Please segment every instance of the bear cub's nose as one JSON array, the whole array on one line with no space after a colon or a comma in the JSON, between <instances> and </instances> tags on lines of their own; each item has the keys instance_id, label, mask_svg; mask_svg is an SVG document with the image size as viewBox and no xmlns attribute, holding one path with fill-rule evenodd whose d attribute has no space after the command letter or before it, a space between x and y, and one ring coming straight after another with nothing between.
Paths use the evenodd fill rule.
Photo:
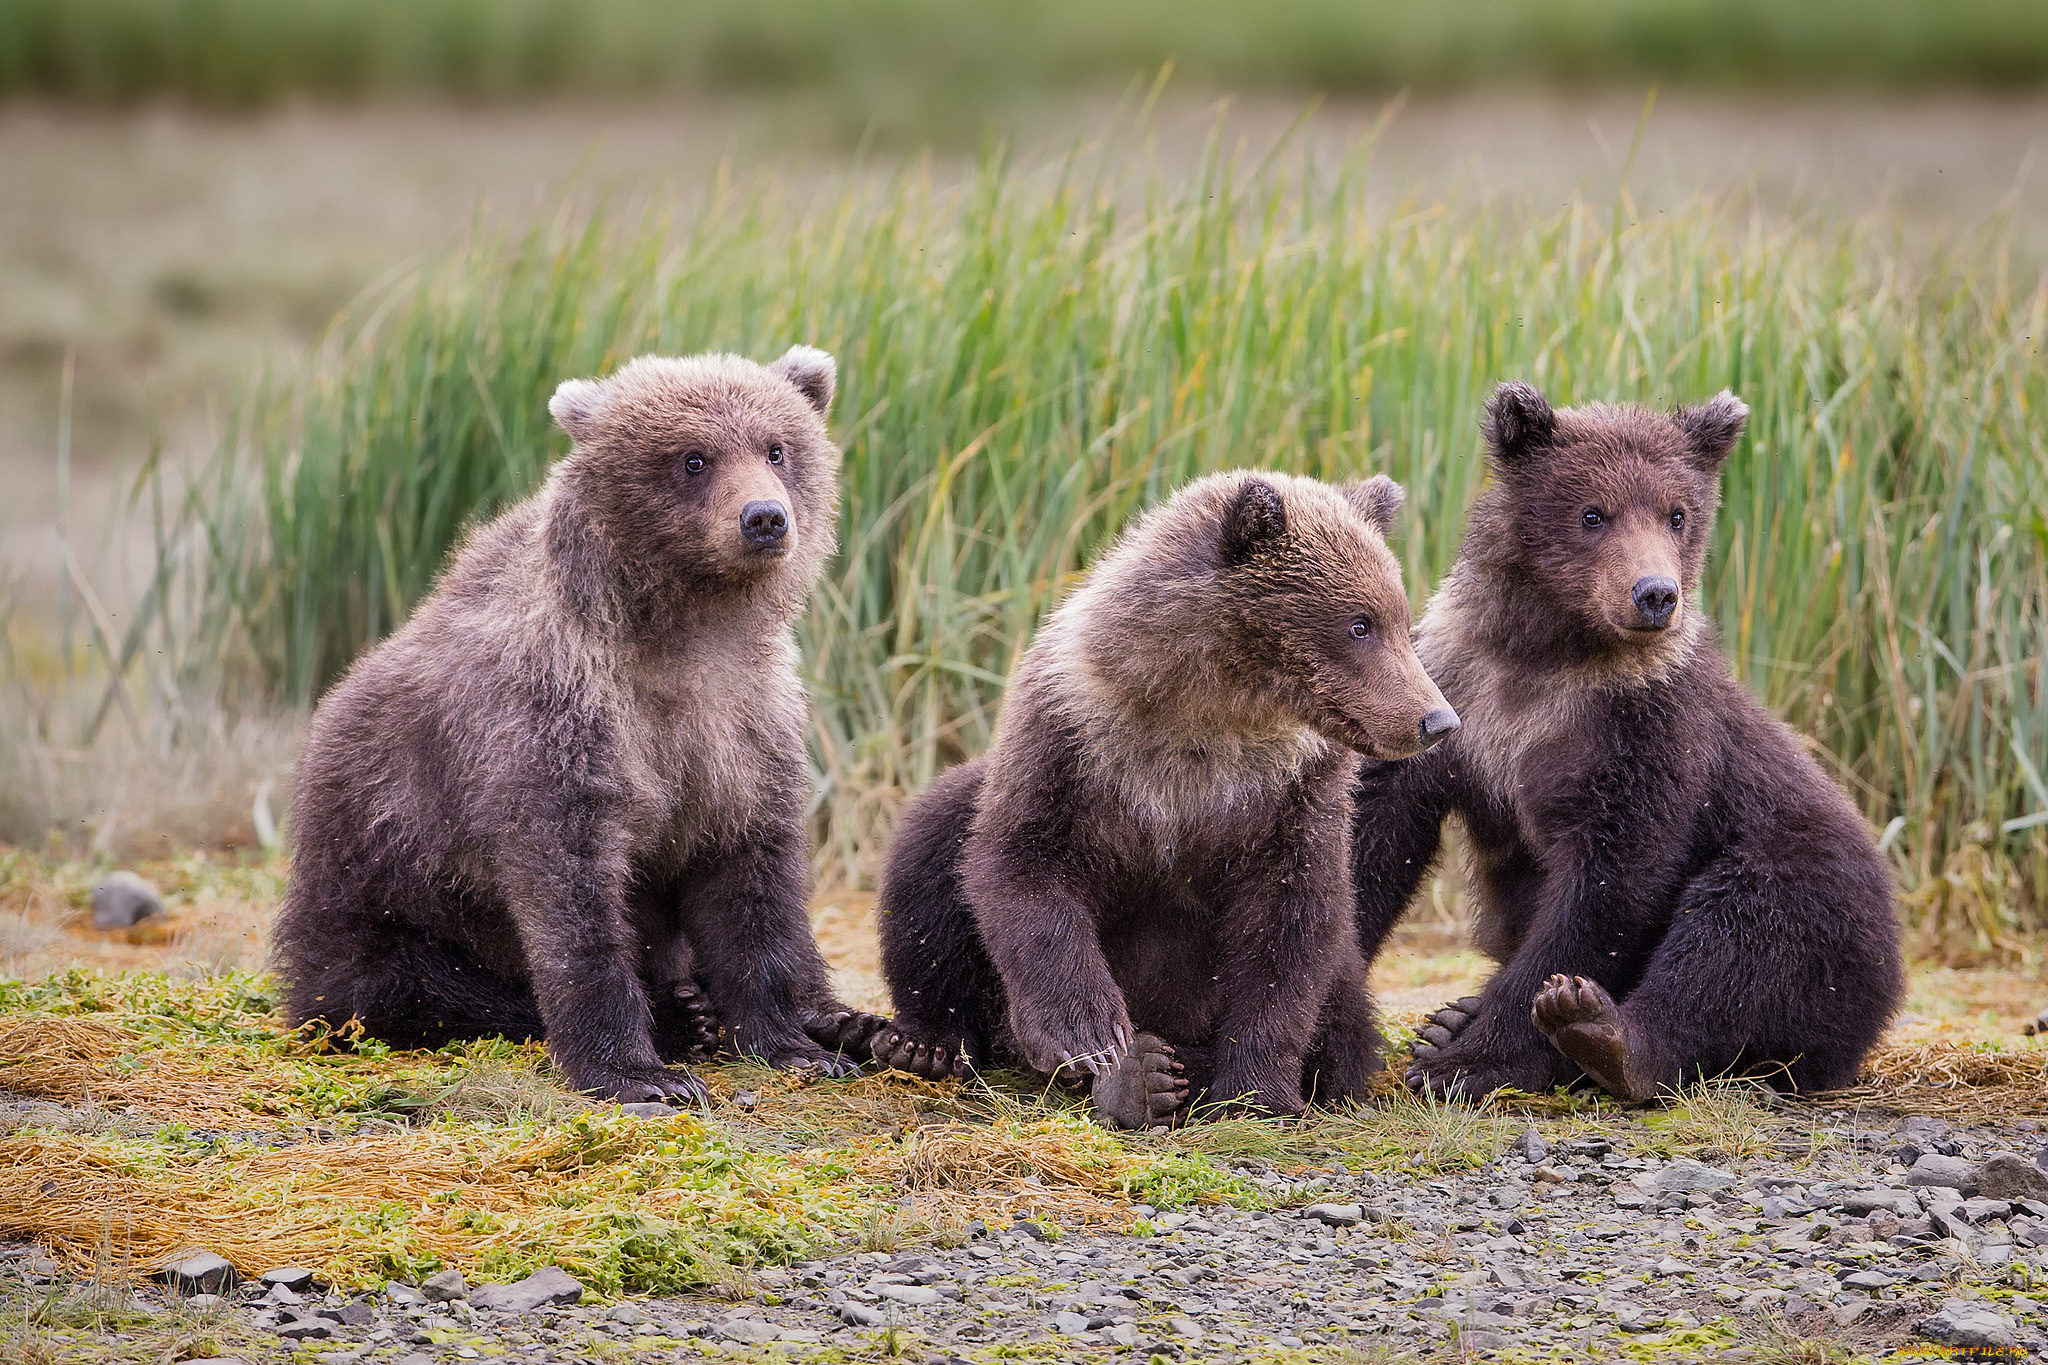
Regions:
<instances>
[{"instance_id":1,"label":"bear cub's nose","mask_svg":"<svg viewBox=\"0 0 2048 1365\"><path fill-rule=\"evenodd\" d=\"M1669 624L1678 602L1678 585L1672 578L1664 576L1649 576L1638 580L1633 588L1632 597L1643 629L1662 630Z\"/></svg>"},{"instance_id":2,"label":"bear cub's nose","mask_svg":"<svg viewBox=\"0 0 2048 1365\"><path fill-rule=\"evenodd\" d=\"M778 545L785 537L788 527L788 516L783 504L774 500L756 500L746 503L741 511L740 522L743 535L750 545L756 548L768 548Z\"/></svg>"},{"instance_id":3,"label":"bear cub's nose","mask_svg":"<svg viewBox=\"0 0 2048 1365\"><path fill-rule=\"evenodd\" d=\"M1424 749L1431 747L1461 726L1460 719L1452 708L1444 706L1429 710L1421 719L1419 727L1419 738Z\"/></svg>"}]
</instances>

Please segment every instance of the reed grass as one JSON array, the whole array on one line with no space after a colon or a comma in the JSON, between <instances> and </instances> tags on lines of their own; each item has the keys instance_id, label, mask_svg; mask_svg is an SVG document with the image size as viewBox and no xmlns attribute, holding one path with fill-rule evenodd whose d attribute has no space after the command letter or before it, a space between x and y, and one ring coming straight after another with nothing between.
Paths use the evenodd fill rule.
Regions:
<instances>
[{"instance_id":1,"label":"reed grass","mask_svg":"<svg viewBox=\"0 0 2048 1365\"><path fill-rule=\"evenodd\" d=\"M1730 386L1752 405L1751 428L1730 461L1703 596L1739 675L1804 733L1882 834L1927 945L1962 954L2010 951L2048 915L2048 713L2040 673L2048 614L2048 373L2039 360L2048 290L1992 229L1933 253L1902 248L1881 216L1836 227L1769 219L1725 198L1638 219L1620 202L1542 207L1474 198L1367 208L1365 151L1324 179L1215 154L1183 184L1150 180L1113 149L1026 169L991 154L965 185L943 189L915 171L797 205L777 182L720 180L693 206L570 211L520 236L490 233L360 302L301 380L260 393L197 501L214 554L206 590L266 689L305 704L418 601L465 525L529 491L566 446L544 409L561 377L602 373L640 351L773 353L802 340L838 353L843 383L833 423L846 451L842 548L800 629L814 700L819 870L852 883L869 876L895 810L939 771L986 744L1007 672L1044 613L1127 517L1202 471L1247 464L1338 478L1385 470L1411 494L1397 548L1418 602L1450 561L1483 470L1475 417L1497 379L1531 378L1555 399L1694 400Z\"/></svg>"},{"instance_id":2,"label":"reed grass","mask_svg":"<svg viewBox=\"0 0 2048 1365\"><path fill-rule=\"evenodd\" d=\"M1494 82L1681 81L1714 86L1835 86L2020 85L2048 74L2048 19L2031 0L1815 0L1448 0L1429 6L1353 0L1273 0L1251 13L1231 0L862 0L786 0L771 6L720 0L235 0L0 0L0 95L30 93L115 102L168 95L234 107L305 93L346 98L421 91L491 99L568 91L605 95L662 89L826 94L858 133L861 124L988 108L991 97L1107 79L1113 84L1173 60L1195 79L1230 88L1396 89Z\"/></svg>"}]
</instances>

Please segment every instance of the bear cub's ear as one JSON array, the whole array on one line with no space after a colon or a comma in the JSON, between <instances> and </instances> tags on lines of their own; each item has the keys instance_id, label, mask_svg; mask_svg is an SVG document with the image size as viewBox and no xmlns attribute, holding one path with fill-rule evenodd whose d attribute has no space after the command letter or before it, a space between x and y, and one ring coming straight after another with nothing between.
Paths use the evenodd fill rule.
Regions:
<instances>
[{"instance_id":1,"label":"bear cub's ear","mask_svg":"<svg viewBox=\"0 0 2048 1365\"><path fill-rule=\"evenodd\" d=\"M559 426L579 445L594 439L605 387L601 381L572 379L560 384L549 402L549 411Z\"/></svg>"},{"instance_id":2,"label":"bear cub's ear","mask_svg":"<svg viewBox=\"0 0 2048 1365\"><path fill-rule=\"evenodd\" d=\"M1358 513L1384 536L1391 534L1399 511L1405 500L1405 493L1401 486L1383 473L1362 481L1349 484L1343 488L1344 495Z\"/></svg>"},{"instance_id":3,"label":"bear cub's ear","mask_svg":"<svg viewBox=\"0 0 2048 1365\"><path fill-rule=\"evenodd\" d=\"M1498 459L1512 463L1539 454L1550 446L1555 434L1555 415L1550 405L1540 391L1526 383L1512 381L1499 384L1486 407L1481 432Z\"/></svg>"},{"instance_id":4,"label":"bear cub's ear","mask_svg":"<svg viewBox=\"0 0 2048 1365\"><path fill-rule=\"evenodd\" d=\"M836 390L836 362L830 353L805 345L795 345L767 369L786 379L801 392L820 415L825 414L831 406Z\"/></svg>"},{"instance_id":5,"label":"bear cub's ear","mask_svg":"<svg viewBox=\"0 0 2048 1365\"><path fill-rule=\"evenodd\" d=\"M1282 539L1286 532L1287 520L1283 497L1272 484L1258 477L1246 481L1234 496L1224 515L1221 542L1224 561L1233 566L1245 563L1266 546Z\"/></svg>"},{"instance_id":6,"label":"bear cub's ear","mask_svg":"<svg viewBox=\"0 0 2048 1365\"><path fill-rule=\"evenodd\" d=\"M1729 390L1725 390L1701 405L1679 409L1674 415L1674 420L1687 439L1693 465L1704 473L1716 473L1733 449L1745 428L1750 409Z\"/></svg>"}]
</instances>

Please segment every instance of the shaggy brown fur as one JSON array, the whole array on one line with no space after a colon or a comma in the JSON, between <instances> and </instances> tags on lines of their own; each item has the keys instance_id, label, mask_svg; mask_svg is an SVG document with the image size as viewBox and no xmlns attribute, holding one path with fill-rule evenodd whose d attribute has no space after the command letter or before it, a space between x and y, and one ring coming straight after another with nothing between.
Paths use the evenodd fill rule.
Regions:
<instances>
[{"instance_id":1,"label":"shaggy brown fur","mask_svg":"<svg viewBox=\"0 0 2048 1365\"><path fill-rule=\"evenodd\" d=\"M841 1066L804 1034L806 1017L832 1004L806 914L806 705L789 624L834 545L839 454L824 425L836 378L831 356L799 346L769 367L728 355L637 359L606 380L563 383L549 407L575 444L539 494L476 530L406 626L355 665L319 706L299 769L293 816L299 848L276 939L294 1020L360 1021L369 1034L406 1047L472 1035L545 1036L551 1055L575 1088L619 1100L704 1096L695 1076L663 1065L702 1049L714 1012L732 1049L783 1066Z\"/></svg>"},{"instance_id":2,"label":"shaggy brown fur","mask_svg":"<svg viewBox=\"0 0 2048 1365\"><path fill-rule=\"evenodd\" d=\"M1224 473L1197 481L1135 526L1048 622L1015 671L992 749L941 779L903 820L879 899L884 965L898 1013L893 1026L867 1015L832 1021L820 1037L930 1076L1015 1061L1041 1074L1093 1079L1098 1110L1113 1123L1146 1124L1171 1118L1193 1094L1282 1114L1300 1111L1306 1091L1330 1102L1357 1092L1379 1065L1379 1044L1350 916L1346 848L1356 749L1390 759L1414 752L1457 724L1412 652L1399 566L1382 541L1401 494L1384 476L1346 489L1288 476Z\"/></svg>"},{"instance_id":3,"label":"shaggy brown fur","mask_svg":"<svg viewBox=\"0 0 2048 1365\"><path fill-rule=\"evenodd\" d=\"M1495 479L1474 508L1459 559L1431 602L1416 636L1419 653L1466 722L1454 741L1411 763L1362 768L1353 843L1362 945L1372 956L1437 853L1442 818L1456 814L1469 834L1482 947L1504 964L1477 998L1448 1006L1420 1036L1408 1078L1418 1086L1478 1093L1509 1086L1535 1092L1585 1076L1623 1098L1641 1099L1690 1079L1742 1070L1808 1091L1848 1084L1897 1003L1902 977L1889 878L1865 823L1799 744L1730 674L1693 599L1718 499L1718 471L1743 429L1747 409L1729 393L1671 415L1604 405L1554 412L1534 388L1504 384L1486 411Z\"/></svg>"}]
</instances>

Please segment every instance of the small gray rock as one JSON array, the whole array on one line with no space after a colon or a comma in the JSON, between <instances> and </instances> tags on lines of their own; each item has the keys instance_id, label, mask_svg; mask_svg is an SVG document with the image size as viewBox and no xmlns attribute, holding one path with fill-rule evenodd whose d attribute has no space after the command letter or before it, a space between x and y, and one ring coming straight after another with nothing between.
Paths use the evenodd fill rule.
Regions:
<instances>
[{"instance_id":1,"label":"small gray rock","mask_svg":"<svg viewBox=\"0 0 2048 1365\"><path fill-rule=\"evenodd\" d=\"M356 1302L347 1302L334 1307L322 1307L315 1310L315 1315L347 1326L367 1326L374 1320L374 1313L367 1305Z\"/></svg>"},{"instance_id":2,"label":"small gray rock","mask_svg":"<svg viewBox=\"0 0 2048 1365\"><path fill-rule=\"evenodd\" d=\"M1192 1342L1199 1343L1205 1334L1198 1323L1185 1316L1175 1316L1168 1319L1168 1326L1175 1334Z\"/></svg>"},{"instance_id":3,"label":"small gray rock","mask_svg":"<svg viewBox=\"0 0 2048 1365\"><path fill-rule=\"evenodd\" d=\"M1550 1153L1550 1146L1539 1131L1533 1127L1528 1127L1520 1134L1512 1145L1512 1149L1531 1164L1542 1164Z\"/></svg>"},{"instance_id":4,"label":"small gray rock","mask_svg":"<svg viewBox=\"0 0 2048 1365\"><path fill-rule=\"evenodd\" d=\"M1360 1204L1321 1203L1308 1206L1302 1212L1302 1218L1321 1222L1329 1226L1348 1227L1356 1226L1363 1221L1364 1213Z\"/></svg>"},{"instance_id":5,"label":"small gray rock","mask_svg":"<svg viewBox=\"0 0 2048 1365\"><path fill-rule=\"evenodd\" d=\"M1883 1187L1847 1191L1831 1201L1831 1206L1851 1216L1862 1216L1879 1211L1891 1212L1902 1217L1917 1216L1920 1211L1918 1201L1907 1191Z\"/></svg>"},{"instance_id":6,"label":"small gray rock","mask_svg":"<svg viewBox=\"0 0 2048 1365\"><path fill-rule=\"evenodd\" d=\"M836 1310L842 1321L853 1327L877 1328L885 1326L887 1319L885 1314L860 1304L849 1301L836 1306Z\"/></svg>"},{"instance_id":7,"label":"small gray rock","mask_svg":"<svg viewBox=\"0 0 2048 1365\"><path fill-rule=\"evenodd\" d=\"M643 1119L661 1119L675 1116L679 1111L675 1107L659 1102L640 1102L619 1105L620 1110L627 1115Z\"/></svg>"},{"instance_id":8,"label":"small gray rock","mask_svg":"<svg viewBox=\"0 0 2048 1365\"><path fill-rule=\"evenodd\" d=\"M942 1301L943 1295L937 1290L924 1286L912 1285L880 1284L872 1287L879 1296L911 1306L932 1306Z\"/></svg>"},{"instance_id":9,"label":"small gray rock","mask_svg":"<svg viewBox=\"0 0 2048 1365\"><path fill-rule=\"evenodd\" d=\"M281 1324L276 1330L278 1336L292 1340L305 1340L326 1339L334 1334L335 1322L316 1316L308 1315Z\"/></svg>"},{"instance_id":10,"label":"small gray rock","mask_svg":"<svg viewBox=\"0 0 2048 1365\"><path fill-rule=\"evenodd\" d=\"M1737 1182L1733 1172L1710 1167L1690 1158L1680 1158L1657 1172L1637 1177L1634 1183L1644 1194L1665 1198L1696 1193L1707 1193L1731 1187Z\"/></svg>"},{"instance_id":11,"label":"small gray rock","mask_svg":"<svg viewBox=\"0 0 2048 1365\"><path fill-rule=\"evenodd\" d=\"M313 1271L303 1267L289 1266L275 1268L262 1272L258 1278L263 1283L274 1286L280 1286L296 1292L304 1292L320 1288Z\"/></svg>"},{"instance_id":12,"label":"small gray rock","mask_svg":"<svg viewBox=\"0 0 2048 1365\"><path fill-rule=\"evenodd\" d=\"M1919 1157L1908 1171L1905 1178L1908 1186L1915 1188L1943 1188L1954 1189L1965 1195L1976 1193L1976 1165L1964 1159L1930 1152Z\"/></svg>"},{"instance_id":13,"label":"small gray rock","mask_svg":"<svg viewBox=\"0 0 2048 1365\"><path fill-rule=\"evenodd\" d=\"M582 1297L583 1287L576 1279L557 1267L549 1266L542 1269L520 1281L505 1285L484 1285L469 1291L468 1302L473 1306L509 1313L528 1312L547 1304L575 1304Z\"/></svg>"},{"instance_id":14,"label":"small gray rock","mask_svg":"<svg viewBox=\"0 0 2048 1365\"><path fill-rule=\"evenodd\" d=\"M1054 1325L1062 1335L1078 1335L1088 1330L1088 1319L1079 1313L1068 1311L1062 1311L1055 1314Z\"/></svg>"},{"instance_id":15,"label":"small gray rock","mask_svg":"<svg viewBox=\"0 0 2048 1365\"><path fill-rule=\"evenodd\" d=\"M2005 1151L1992 1153L1977 1168L1973 1177L1976 1189L1982 1196L2002 1200L2048 1199L2048 1174L2032 1161L2016 1152Z\"/></svg>"},{"instance_id":16,"label":"small gray rock","mask_svg":"<svg viewBox=\"0 0 2048 1365\"><path fill-rule=\"evenodd\" d=\"M445 1302L466 1298L470 1292L466 1279L458 1269L447 1268L428 1277L420 1284L420 1291L428 1301Z\"/></svg>"},{"instance_id":17,"label":"small gray rock","mask_svg":"<svg viewBox=\"0 0 2048 1365\"><path fill-rule=\"evenodd\" d=\"M1987 1303L1964 1300L1948 1300L1937 1313L1919 1323L1916 1329L1921 1336L1938 1344L1957 1347L2009 1347L2017 1344L2014 1321Z\"/></svg>"},{"instance_id":18,"label":"small gray rock","mask_svg":"<svg viewBox=\"0 0 2048 1365\"><path fill-rule=\"evenodd\" d=\"M110 873L95 885L92 898L95 927L101 929L129 928L142 920L163 913L162 897L152 884L135 873L124 869Z\"/></svg>"},{"instance_id":19,"label":"small gray rock","mask_svg":"<svg viewBox=\"0 0 2048 1365\"><path fill-rule=\"evenodd\" d=\"M153 1274L152 1278L183 1295L228 1293L237 1285L238 1278L232 1264L223 1258L210 1252L196 1251L169 1261Z\"/></svg>"},{"instance_id":20,"label":"small gray rock","mask_svg":"<svg viewBox=\"0 0 2048 1365\"><path fill-rule=\"evenodd\" d=\"M1897 1283L1894 1277L1878 1271L1865 1270L1852 1273L1840 1282L1846 1287L1872 1293L1888 1288Z\"/></svg>"},{"instance_id":21,"label":"small gray rock","mask_svg":"<svg viewBox=\"0 0 2048 1365\"><path fill-rule=\"evenodd\" d=\"M385 1288L384 1293L387 1301L394 1305L404 1307L415 1307L427 1304L430 1300L417 1288L397 1282L390 1282Z\"/></svg>"},{"instance_id":22,"label":"small gray rock","mask_svg":"<svg viewBox=\"0 0 2048 1365\"><path fill-rule=\"evenodd\" d=\"M720 1325L717 1330L722 1338L747 1344L767 1344L780 1340L782 1334L781 1329L772 1323L753 1319L741 1318Z\"/></svg>"}]
</instances>

